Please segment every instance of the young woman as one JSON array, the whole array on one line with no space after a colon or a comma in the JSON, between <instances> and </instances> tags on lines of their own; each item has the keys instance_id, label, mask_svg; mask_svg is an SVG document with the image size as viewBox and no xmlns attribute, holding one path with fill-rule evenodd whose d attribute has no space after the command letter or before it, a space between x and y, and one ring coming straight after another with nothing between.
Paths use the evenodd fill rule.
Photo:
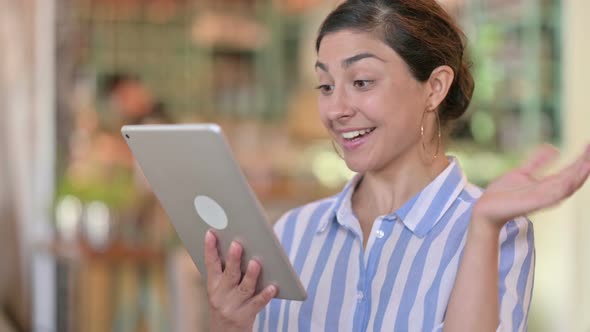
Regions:
<instances>
[{"instance_id":1,"label":"young woman","mask_svg":"<svg viewBox=\"0 0 590 332\"><path fill-rule=\"evenodd\" d=\"M320 29L316 45L318 57L315 67L319 80L319 109L322 121L332 137L348 167L359 174L337 195L290 211L276 223L276 231L308 292L308 299L303 302L270 300L278 290L273 285L255 295L254 288L261 266L255 261L249 262L247 272L242 279L239 270L242 248L236 243L232 243L224 271L221 266L213 232L206 236L206 250L211 330L216 331L433 331L525 331L532 290L535 258L532 225L523 215L555 204L569 196L583 184L590 172L590 146L574 164L551 176L540 178L534 174L556 154L552 147L544 146L524 165L492 183L485 192L467 182L456 159L444 155L442 138L451 121L461 116L469 104L474 84L464 57L463 35L446 12L433 0L351 0L343 3L326 18Z\"/></svg>"}]
</instances>

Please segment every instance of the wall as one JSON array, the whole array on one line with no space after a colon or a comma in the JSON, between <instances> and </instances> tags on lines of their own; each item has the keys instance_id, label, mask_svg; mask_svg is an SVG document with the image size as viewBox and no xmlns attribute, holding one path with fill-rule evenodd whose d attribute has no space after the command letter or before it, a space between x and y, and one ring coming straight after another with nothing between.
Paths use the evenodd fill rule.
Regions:
<instances>
[{"instance_id":1,"label":"wall","mask_svg":"<svg viewBox=\"0 0 590 332\"><path fill-rule=\"evenodd\" d=\"M537 263L535 289L532 307L531 324L531 331L575 331L586 332L590 331L590 267L590 244L588 240L590 236L590 183L587 184L571 199L558 207L534 217L537 243ZM567 0L562 2L563 14L562 22L563 58L563 101L562 105L563 123L563 160L560 164L573 159L590 141L590 109L588 101L589 94L587 90L590 73L590 44L588 37L590 26L587 15L590 11L590 0Z\"/></svg>"}]
</instances>

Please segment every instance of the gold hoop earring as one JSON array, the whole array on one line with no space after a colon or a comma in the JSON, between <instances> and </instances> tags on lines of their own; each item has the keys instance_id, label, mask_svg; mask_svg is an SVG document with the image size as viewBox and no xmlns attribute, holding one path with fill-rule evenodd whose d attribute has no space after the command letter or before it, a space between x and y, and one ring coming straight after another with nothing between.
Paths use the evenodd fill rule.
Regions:
<instances>
[{"instance_id":1,"label":"gold hoop earring","mask_svg":"<svg viewBox=\"0 0 590 332\"><path fill-rule=\"evenodd\" d=\"M331 143L334 150L337 155L343 160L344 160L343 156L342 155L339 151L335 144L334 140L331 140Z\"/></svg>"},{"instance_id":2,"label":"gold hoop earring","mask_svg":"<svg viewBox=\"0 0 590 332\"><path fill-rule=\"evenodd\" d=\"M432 111L424 111L422 117L420 131L421 129L421 138L422 148L426 155L426 147L424 133L424 120L426 113L429 113L434 112L436 117L437 129L437 140L436 149L433 157L431 161L430 160L431 163L435 161L438 157L438 155L441 144L442 137L441 130L440 117L439 119L438 111L434 110Z\"/></svg>"}]
</instances>

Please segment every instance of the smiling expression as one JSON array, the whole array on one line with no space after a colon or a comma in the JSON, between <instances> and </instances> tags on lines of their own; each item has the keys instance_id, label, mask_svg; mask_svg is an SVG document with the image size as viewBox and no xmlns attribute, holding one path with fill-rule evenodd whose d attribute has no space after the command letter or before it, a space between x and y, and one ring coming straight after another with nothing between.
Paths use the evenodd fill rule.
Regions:
<instances>
[{"instance_id":1,"label":"smiling expression","mask_svg":"<svg viewBox=\"0 0 590 332\"><path fill-rule=\"evenodd\" d=\"M407 65L395 51L383 42L368 33L343 30L326 35L320 45L316 70L319 80L319 109L321 120L334 140L342 149L346 163L351 170L358 172L377 172L399 161L419 158L420 138L420 125L423 113L426 108L428 91L427 84L417 81L412 75Z\"/></svg>"}]
</instances>

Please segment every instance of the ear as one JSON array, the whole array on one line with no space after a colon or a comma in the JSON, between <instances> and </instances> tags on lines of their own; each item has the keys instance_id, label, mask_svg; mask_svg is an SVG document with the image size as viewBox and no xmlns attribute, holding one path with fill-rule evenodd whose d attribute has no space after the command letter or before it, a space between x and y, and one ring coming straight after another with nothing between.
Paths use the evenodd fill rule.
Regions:
<instances>
[{"instance_id":1,"label":"ear","mask_svg":"<svg viewBox=\"0 0 590 332\"><path fill-rule=\"evenodd\" d=\"M433 70L427 83L428 88L427 93L427 102L428 110L431 111L436 110L443 101L447 95L450 88L453 82L454 76L453 69L446 65L437 67Z\"/></svg>"}]
</instances>

